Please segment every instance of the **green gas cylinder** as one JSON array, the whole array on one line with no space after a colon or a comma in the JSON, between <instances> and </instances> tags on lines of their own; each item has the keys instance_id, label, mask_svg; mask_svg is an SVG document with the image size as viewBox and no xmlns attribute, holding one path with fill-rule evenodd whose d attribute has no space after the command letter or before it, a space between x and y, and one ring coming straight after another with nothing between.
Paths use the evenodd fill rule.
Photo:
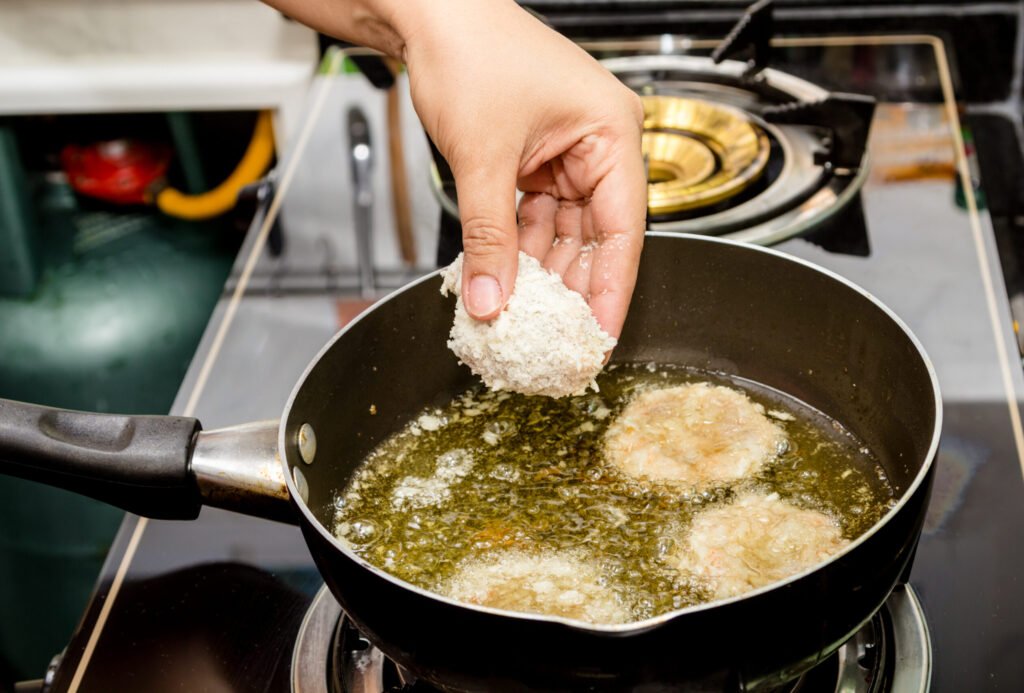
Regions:
<instances>
[{"instance_id":1,"label":"green gas cylinder","mask_svg":"<svg viewBox=\"0 0 1024 693\"><path fill-rule=\"evenodd\" d=\"M65 183L44 184L34 201L40 270L34 291L26 297L0 296L0 397L81 410L143 414L167 413L224 284L240 239L216 225L191 223L162 217L154 211L84 210ZM0 478L0 643L0 655L17 678L41 677L51 656L62 650L85 606L123 513L106 505L23 480Z\"/></svg>"}]
</instances>

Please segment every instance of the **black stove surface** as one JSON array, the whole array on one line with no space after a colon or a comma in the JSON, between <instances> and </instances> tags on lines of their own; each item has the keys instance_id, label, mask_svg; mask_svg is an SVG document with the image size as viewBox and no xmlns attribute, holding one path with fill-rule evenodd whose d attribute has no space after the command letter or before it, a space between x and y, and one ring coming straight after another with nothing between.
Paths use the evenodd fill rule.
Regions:
<instances>
[{"instance_id":1,"label":"black stove surface","mask_svg":"<svg viewBox=\"0 0 1024 693\"><path fill-rule=\"evenodd\" d=\"M912 134L931 128L951 154L960 137L952 102L909 103L880 104L869 152L875 167L862 192L858 214L838 216L834 231L817 233L816 244L797 238L778 247L840 273L874 293L909 324L932 356L943 392L945 417L932 501L910 581L920 597L933 646L932 691L1020 690L1024 684L1024 602L1019 596L1024 579L1024 552L1018 550L1024 519L1019 395L1024 384L989 218L973 207L971 194L950 177L884 175ZM55 676L53 691L286 691L292 678L292 653L302 619L321 584L297 529L207 509L195 523L174 523L126 518L93 598ZM233 304L227 295L213 319L173 410L198 416L208 428L278 415L295 379L332 331L298 324L276 298L249 293ZM916 82L948 86L942 44L919 38L866 38L778 49L776 67L829 72L832 87L873 92L883 100L890 92L883 82L873 89L868 67L894 64L899 54L917 56L909 65L920 73ZM344 89L344 77L321 78L314 90L310 119L326 118L332 128L342 122L343 112L325 107L325 94ZM239 271L251 253L262 251L266 227L257 219L241 252ZM282 162L284 206L288 207L287 170L303 164L301 147ZM862 248L859 254L836 252L830 232Z\"/></svg>"}]
</instances>

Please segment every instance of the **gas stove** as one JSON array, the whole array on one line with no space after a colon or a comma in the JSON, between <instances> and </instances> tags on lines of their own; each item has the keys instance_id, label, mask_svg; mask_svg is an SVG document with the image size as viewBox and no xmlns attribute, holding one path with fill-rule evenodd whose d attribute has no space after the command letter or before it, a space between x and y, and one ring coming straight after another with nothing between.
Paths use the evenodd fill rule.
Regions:
<instances>
[{"instance_id":1,"label":"gas stove","mask_svg":"<svg viewBox=\"0 0 1024 693\"><path fill-rule=\"evenodd\" d=\"M803 167L816 184L744 229L763 228L755 242L780 243L778 249L827 267L873 292L907 322L932 356L943 392L945 420L933 495L913 570L880 612L832 656L783 691L969 691L1018 689L1024 680L1024 661L1015 654L1024 638L1024 602L1017 597L1024 574L1024 557L1017 548L1024 519L1024 443L1018 397L1024 384L989 219L977 206L944 43L933 36L778 37L772 41L771 69L726 60L712 69L715 42L671 36L581 42L643 95L711 102L731 112L750 113L755 148L744 172L763 155L761 135L768 140L767 161L736 193L652 223L680 225L672 230L709 230L716 217L727 219L714 233L743 235L728 219L776 186L791 155L779 166L777 150L804 148ZM296 529L207 509L197 522L176 524L126 517L92 601L52 678L51 690L429 691L364 641L324 590ZM209 428L278 415L297 376L347 313L336 289L307 299L322 302L322 316L303 320L294 295L270 291L253 282L278 212L303 204L303 173L323 168L308 138L316 130L337 132L347 110L352 76L320 76L311 95L308 116L247 236L232 280L182 387L173 413L198 416ZM827 119L820 123L822 104L849 91L877 98L866 149L836 160L847 128ZM881 68L899 62L916 88L893 87ZM750 104L743 90L775 94L771 103ZM827 67L828 91L805 79ZM653 156L648 158L655 182L670 175ZM696 79L705 67L729 78ZM819 195L832 198L827 206L807 205ZM422 176L420 193L430 199L429 178ZM758 73L768 85L750 86ZM784 122L791 111L803 122Z\"/></svg>"},{"instance_id":2,"label":"gas stove","mask_svg":"<svg viewBox=\"0 0 1024 693\"><path fill-rule=\"evenodd\" d=\"M773 244L816 227L851 202L862 185L869 169L866 159L867 138L875 105L873 99L857 95L831 93L793 75L767 68L752 73L745 63L679 55L642 55L605 59L605 66L641 95L645 108L645 153L650 171L649 226L652 230L716 235L757 244ZM687 165L687 173L699 179L693 183L675 178L680 143L689 143L702 164L705 159L718 163L700 178L700 166ZM741 151L748 140L755 140L745 151ZM745 137L741 128L756 134Z\"/></svg>"},{"instance_id":3,"label":"gas stove","mask_svg":"<svg viewBox=\"0 0 1024 693\"><path fill-rule=\"evenodd\" d=\"M771 693L879 693L885 691L915 693L928 691L931 672L931 647L920 603L910 586L897 588L882 609L846 643L812 670L782 687L771 689ZM326 588L322 588L314 598L299 628L291 661L291 689L293 693L430 693L436 690L390 660L359 633Z\"/></svg>"}]
</instances>

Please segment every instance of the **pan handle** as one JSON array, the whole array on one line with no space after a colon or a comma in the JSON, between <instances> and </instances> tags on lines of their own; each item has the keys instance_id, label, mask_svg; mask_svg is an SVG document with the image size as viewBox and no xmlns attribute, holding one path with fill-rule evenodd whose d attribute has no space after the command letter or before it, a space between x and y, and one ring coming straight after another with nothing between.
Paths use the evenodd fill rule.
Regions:
<instances>
[{"instance_id":1,"label":"pan handle","mask_svg":"<svg viewBox=\"0 0 1024 693\"><path fill-rule=\"evenodd\" d=\"M264 421L204 432L195 418L164 416L134 416L80 412L0 399L0 473L53 485L85 495L148 518L184 520L195 519L204 504L267 519L297 523L299 516L292 505L277 449L278 421Z\"/></svg>"},{"instance_id":2,"label":"pan handle","mask_svg":"<svg viewBox=\"0 0 1024 693\"><path fill-rule=\"evenodd\" d=\"M190 460L200 425L195 418L162 416L133 416L77 412L0 399L0 472L62 488L103 501L133 513L160 519L195 519L202 505L200 492L190 467Z\"/></svg>"}]
</instances>

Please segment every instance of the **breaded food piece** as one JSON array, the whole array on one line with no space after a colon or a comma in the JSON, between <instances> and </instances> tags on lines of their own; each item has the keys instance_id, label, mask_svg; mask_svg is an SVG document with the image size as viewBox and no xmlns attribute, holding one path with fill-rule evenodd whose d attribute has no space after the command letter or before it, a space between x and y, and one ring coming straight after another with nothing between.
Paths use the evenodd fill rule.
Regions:
<instances>
[{"instance_id":1,"label":"breaded food piece","mask_svg":"<svg viewBox=\"0 0 1024 693\"><path fill-rule=\"evenodd\" d=\"M786 578L824 561L844 548L848 543L835 519L821 512L802 508L783 500L775 493L748 492L741 495L728 504L707 508L696 516L675 550L665 558L669 564L693 576L706 586L716 600L733 597Z\"/></svg>"},{"instance_id":2,"label":"breaded food piece","mask_svg":"<svg viewBox=\"0 0 1024 693\"><path fill-rule=\"evenodd\" d=\"M538 553L515 549L492 552L482 557L464 560L454 575L439 591L443 594L459 601L513 611L552 615L598 624L616 624L631 621L631 614L614 590L601 584L601 573L597 566L572 552L548 552Z\"/></svg>"},{"instance_id":3,"label":"breaded food piece","mask_svg":"<svg viewBox=\"0 0 1024 693\"><path fill-rule=\"evenodd\" d=\"M452 293L457 297L454 320L448 343L449 349L493 390L510 390L524 394L557 397L581 394L589 387L597 389L595 378L602 368L605 353L615 346L616 340L603 331L583 297L567 287L559 276L544 269L536 259L520 251L516 284L504 310L491 322L481 322L470 317L464 306L461 294L462 254L442 273L442 294Z\"/></svg>"},{"instance_id":4,"label":"breaded food piece","mask_svg":"<svg viewBox=\"0 0 1024 693\"><path fill-rule=\"evenodd\" d=\"M605 456L609 463L627 475L636 479L699 488L720 486L757 473L765 463L785 450L787 443L783 429L767 418L763 407L736 390L707 383L696 383L645 392L629 403L609 427L604 438Z\"/></svg>"}]
</instances>

